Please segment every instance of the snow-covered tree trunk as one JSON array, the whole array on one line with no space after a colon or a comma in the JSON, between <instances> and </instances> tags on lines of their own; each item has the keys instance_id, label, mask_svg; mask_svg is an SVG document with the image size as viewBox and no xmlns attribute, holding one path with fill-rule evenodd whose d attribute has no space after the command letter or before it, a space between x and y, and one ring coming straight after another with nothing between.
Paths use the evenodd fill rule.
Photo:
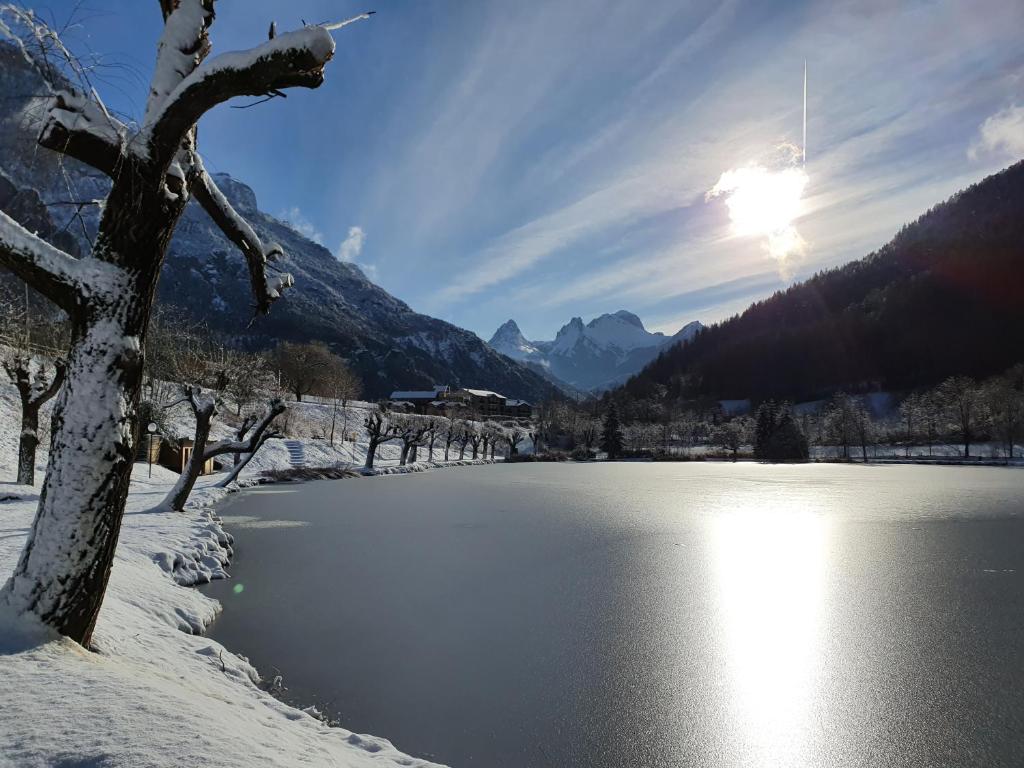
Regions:
<instances>
[{"instance_id":1,"label":"snow-covered tree trunk","mask_svg":"<svg viewBox=\"0 0 1024 768\"><path fill-rule=\"evenodd\" d=\"M364 464L364 469L372 469L374 465L376 451L380 441L372 435L369 438L367 452Z\"/></svg>"},{"instance_id":2,"label":"snow-covered tree trunk","mask_svg":"<svg viewBox=\"0 0 1024 768\"><path fill-rule=\"evenodd\" d=\"M32 486L35 481L35 465L36 451L39 444L39 412L42 406L57 393L63 381L65 370L63 362L56 363L53 376L48 376L43 362L38 363L38 369L33 377L33 361L30 353L18 354L3 362L3 366L19 393L21 405L21 430L19 440L17 483Z\"/></svg>"},{"instance_id":3,"label":"snow-covered tree trunk","mask_svg":"<svg viewBox=\"0 0 1024 768\"><path fill-rule=\"evenodd\" d=\"M186 394L191 402L196 423L191 454L179 478L165 499L161 507L177 511L182 510L207 460L205 450L208 440L212 421L217 409L215 397L196 391L186 386Z\"/></svg>"},{"instance_id":4,"label":"snow-covered tree trunk","mask_svg":"<svg viewBox=\"0 0 1024 768\"><path fill-rule=\"evenodd\" d=\"M368 445L364 468L369 469L373 468L378 446L394 436L389 413L379 406L376 411L369 414L364 418L364 427L367 433Z\"/></svg>"},{"instance_id":5,"label":"snow-covered tree trunk","mask_svg":"<svg viewBox=\"0 0 1024 768\"><path fill-rule=\"evenodd\" d=\"M23 402L22 409L21 434L20 432L17 473L17 484L32 486L35 481L35 460L36 452L39 442L38 432L39 426L39 407Z\"/></svg>"},{"instance_id":6,"label":"snow-covered tree trunk","mask_svg":"<svg viewBox=\"0 0 1024 768\"><path fill-rule=\"evenodd\" d=\"M89 643L108 580L125 505L134 454L134 436L143 376L143 352L150 312L166 248L192 194L247 258L257 313L263 313L291 282L290 275L267 279L265 264L281 252L279 245L264 246L207 175L196 149L196 123L209 109L235 96L273 94L286 87L317 87L323 82L323 68L334 52L334 42L326 27L309 27L280 35L250 50L205 61L210 47L207 31L214 18L214 0L160 0L166 21L142 126L134 133L114 119L99 101L77 92L54 93L38 143L92 166L113 180L90 255L78 260L44 242L0 211L0 264L64 309L72 319L73 332L65 385L55 406L49 463L32 529L15 571L0 596L15 613L32 613L61 633L82 644Z\"/></svg>"},{"instance_id":7,"label":"snow-covered tree trunk","mask_svg":"<svg viewBox=\"0 0 1024 768\"><path fill-rule=\"evenodd\" d=\"M4 589L4 599L16 612L31 612L63 634L83 643L89 642L108 579L127 494L133 455L134 418L142 381L142 358L137 330L124 321L98 319L81 327L69 353L67 383L59 396L54 413L49 463L32 529L15 571Z\"/></svg>"}]
</instances>

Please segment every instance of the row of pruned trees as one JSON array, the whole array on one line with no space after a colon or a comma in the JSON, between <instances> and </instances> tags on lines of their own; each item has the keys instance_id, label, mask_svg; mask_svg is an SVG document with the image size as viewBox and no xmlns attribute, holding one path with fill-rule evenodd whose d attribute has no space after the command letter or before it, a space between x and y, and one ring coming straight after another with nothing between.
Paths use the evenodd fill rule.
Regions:
<instances>
[{"instance_id":1,"label":"row of pruned trees","mask_svg":"<svg viewBox=\"0 0 1024 768\"><path fill-rule=\"evenodd\" d=\"M470 418L449 418L444 416L405 413L389 409L385 404L381 404L365 413L363 424L368 440L365 468L373 468L379 446L389 442L398 442L401 447L399 463L403 466L417 461L421 449L426 449L427 461L433 461L435 450L447 461L451 460L454 450L458 450L457 460L463 460L469 451L471 459L494 458L500 448L504 455L515 455L530 432L527 428L515 422L501 423Z\"/></svg>"}]
</instances>

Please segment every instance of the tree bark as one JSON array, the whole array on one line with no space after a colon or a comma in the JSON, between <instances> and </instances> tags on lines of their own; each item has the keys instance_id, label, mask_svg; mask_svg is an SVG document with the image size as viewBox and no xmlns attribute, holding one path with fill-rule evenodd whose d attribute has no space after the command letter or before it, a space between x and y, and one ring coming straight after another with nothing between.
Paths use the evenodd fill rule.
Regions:
<instances>
[{"instance_id":1,"label":"tree bark","mask_svg":"<svg viewBox=\"0 0 1024 768\"><path fill-rule=\"evenodd\" d=\"M192 453L183 471L162 506L175 511L182 511L207 460L205 449L209 435L211 423L215 408L212 403L208 406L195 411L196 427Z\"/></svg>"},{"instance_id":2,"label":"tree bark","mask_svg":"<svg viewBox=\"0 0 1024 768\"><path fill-rule=\"evenodd\" d=\"M369 438L367 452L364 464L364 469L372 469L374 465L375 453L379 443L378 439L371 435Z\"/></svg>"},{"instance_id":3,"label":"tree bark","mask_svg":"<svg viewBox=\"0 0 1024 768\"><path fill-rule=\"evenodd\" d=\"M109 312L109 317L94 316L79 325L68 359L68 376L53 413L50 458L33 527L15 571L5 587L5 599L16 613L32 613L60 633L84 645L89 644L109 577L127 495L134 454L135 421L142 381L142 358L139 341L145 324L141 315L144 306L148 315L148 297L124 296L119 312Z\"/></svg>"},{"instance_id":4,"label":"tree bark","mask_svg":"<svg viewBox=\"0 0 1024 768\"><path fill-rule=\"evenodd\" d=\"M22 407L22 427L19 442L19 449L17 479L17 484L34 485L34 475L36 450L39 443L38 433L40 404L35 403L23 402Z\"/></svg>"}]
</instances>

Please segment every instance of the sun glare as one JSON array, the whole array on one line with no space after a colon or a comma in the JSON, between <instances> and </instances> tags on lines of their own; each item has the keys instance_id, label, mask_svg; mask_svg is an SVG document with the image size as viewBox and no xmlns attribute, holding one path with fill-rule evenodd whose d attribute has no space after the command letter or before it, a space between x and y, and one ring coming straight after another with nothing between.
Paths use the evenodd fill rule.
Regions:
<instances>
[{"instance_id":1,"label":"sun glare","mask_svg":"<svg viewBox=\"0 0 1024 768\"><path fill-rule=\"evenodd\" d=\"M775 766L807 764L807 732L812 723L816 698L815 671L819 665L827 560L827 528L822 516L807 510L787 508L786 504L765 499L756 505L717 518L713 529L718 600L736 715L743 728L737 733L754 765Z\"/></svg>"},{"instance_id":2,"label":"sun glare","mask_svg":"<svg viewBox=\"0 0 1024 768\"><path fill-rule=\"evenodd\" d=\"M762 166L754 165L726 171L707 195L708 199L724 196L729 212L733 234L744 237L764 238L766 248L772 257L781 261L803 252L806 244L793 223L802 214L802 197L809 179L803 169L795 167L774 171Z\"/></svg>"}]
</instances>

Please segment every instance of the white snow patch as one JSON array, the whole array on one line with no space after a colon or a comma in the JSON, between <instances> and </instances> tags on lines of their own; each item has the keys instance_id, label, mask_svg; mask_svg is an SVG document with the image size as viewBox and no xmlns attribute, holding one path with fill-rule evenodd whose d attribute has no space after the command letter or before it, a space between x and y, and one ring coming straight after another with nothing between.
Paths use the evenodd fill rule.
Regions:
<instances>
[{"instance_id":1,"label":"white snow patch","mask_svg":"<svg viewBox=\"0 0 1024 768\"><path fill-rule=\"evenodd\" d=\"M149 478L146 465L136 466L112 574L94 637L97 653L91 653L26 618L0 614L0 678L4 683L0 709L0 765L43 766L63 764L117 766L337 766L355 768L434 765L402 754L387 740L325 725L313 713L286 705L258 687L259 673L243 658L201 635L222 608L217 602L186 586L226 577L232 541L212 507L227 492L211 487L220 476L201 477L185 513L150 512L165 496L178 475L155 465ZM12 573L35 512L39 490L0 482L0 573ZM19 422L13 386L0 385L0 476L13 478ZM334 463L348 453L361 462L359 443L333 449L325 441L304 440L311 462ZM285 448L270 445L247 468L242 482L252 482L257 471L288 466ZM398 447L386 446L380 461L395 461ZM265 525L293 524L284 520L257 521Z\"/></svg>"}]
</instances>

